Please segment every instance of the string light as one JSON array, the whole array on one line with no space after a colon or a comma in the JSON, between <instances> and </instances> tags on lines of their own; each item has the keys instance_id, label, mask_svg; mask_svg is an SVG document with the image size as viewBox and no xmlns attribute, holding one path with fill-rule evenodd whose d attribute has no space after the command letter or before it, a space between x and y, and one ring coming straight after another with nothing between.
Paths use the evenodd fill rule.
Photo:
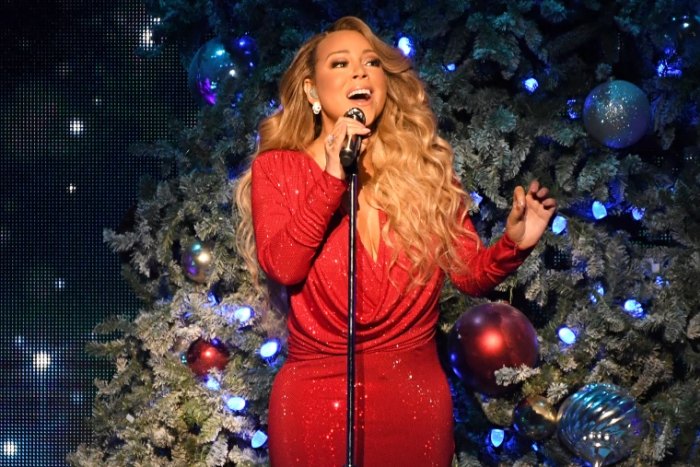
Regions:
<instances>
[{"instance_id":1,"label":"string light","mask_svg":"<svg viewBox=\"0 0 700 467\"><path fill-rule=\"evenodd\" d=\"M205 384L208 389L215 391L219 391L221 387L220 382L214 377L210 375L207 375Z\"/></svg>"},{"instance_id":2,"label":"string light","mask_svg":"<svg viewBox=\"0 0 700 467\"><path fill-rule=\"evenodd\" d=\"M403 36L398 41L398 47L403 53L407 57L412 55L413 53L413 44L410 38Z\"/></svg>"},{"instance_id":3,"label":"string light","mask_svg":"<svg viewBox=\"0 0 700 467\"><path fill-rule=\"evenodd\" d=\"M489 439L491 443L494 447L500 447L502 444L505 438L505 431L501 429L492 429L489 435Z\"/></svg>"},{"instance_id":4,"label":"string light","mask_svg":"<svg viewBox=\"0 0 700 467\"><path fill-rule=\"evenodd\" d=\"M581 118L580 105L578 99L568 99L567 102L567 113L570 119L575 120Z\"/></svg>"},{"instance_id":5,"label":"string light","mask_svg":"<svg viewBox=\"0 0 700 467\"><path fill-rule=\"evenodd\" d=\"M246 306L243 306L236 309L233 314L234 318L240 323L244 323L251 319L253 312L251 308Z\"/></svg>"},{"instance_id":6,"label":"string light","mask_svg":"<svg viewBox=\"0 0 700 467\"><path fill-rule=\"evenodd\" d=\"M525 88L528 92L533 93L536 91L539 86L539 85L538 81L534 78L528 78L523 81L523 84Z\"/></svg>"},{"instance_id":7,"label":"string light","mask_svg":"<svg viewBox=\"0 0 700 467\"><path fill-rule=\"evenodd\" d=\"M599 201L593 201L592 208L591 207L592 213L595 219L600 220L606 217L607 215L607 210L605 206Z\"/></svg>"},{"instance_id":8,"label":"string light","mask_svg":"<svg viewBox=\"0 0 700 467\"><path fill-rule=\"evenodd\" d=\"M566 229L567 225L567 219L560 215L556 215L552 223L552 232L558 235L562 233Z\"/></svg>"},{"instance_id":9,"label":"string light","mask_svg":"<svg viewBox=\"0 0 700 467\"><path fill-rule=\"evenodd\" d=\"M251 440L251 446L256 449L263 446L266 442L268 437L263 431L258 430L253 436Z\"/></svg>"},{"instance_id":10,"label":"string light","mask_svg":"<svg viewBox=\"0 0 700 467\"><path fill-rule=\"evenodd\" d=\"M241 412L246 406L246 401L244 398L237 396L231 396L226 401L226 406L232 411Z\"/></svg>"},{"instance_id":11,"label":"string light","mask_svg":"<svg viewBox=\"0 0 700 467\"><path fill-rule=\"evenodd\" d=\"M625 302L623 307L626 313L635 318L639 319L645 317L645 312L641 304L637 300L631 299L625 300Z\"/></svg>"},{"instance_id":12,"label":"string light","mask_svg":"<svg viewBox=\"0 0 700 467\"><path fill-rule=\"evenodd\" d=\"M595 292L600 296L604 296L605 292L605 290L602 284L598 283L596 283L594 287ZM590 301L594 304L598 303L597 302L597 297L594 293L590 293Z\"/></svg>"},{"instance_id":13,"label":"string light","mask_svg":"<svg viewBox=\"0 0 700 467\"><path fill-rule=\"evenodd\" d=\"M645 209L641 208L633 207L632 210L632 216L635 220L639 221L644 217L645 213Z\"/></svg>"},{"instance_id":14,"label":"string light","mask_svg":"<svg viewBox=\"0 0 700 467\"><path fill-rule=\"evenodd\" d=\"M558 331L558 335L560 340L564 343L568 345L575 343L576 339L576 334L569 328L563 325Z\"/></svg>"},{"instance_id":15,"label":"string light","mask_svg":"<svg viewBox=\"0 0 700 467\"><path fill-rule=\"evenodd\" d=\"M483 201L483 197L476 192L472 192L471 191L470 196L474 205L478 208L482 201Z\"/></svg>"},{"instance_id":16,"label":"string light","mask_svg":"<svg viewBox=\"0 0 700 467\"><path fill-rule=\"evenodd\" d=\"M263 358L270 358L274 356L279 350L279 342L275 339L270 339L263 344L260 348L259 353Z\"/></svg>"}]
</instances>

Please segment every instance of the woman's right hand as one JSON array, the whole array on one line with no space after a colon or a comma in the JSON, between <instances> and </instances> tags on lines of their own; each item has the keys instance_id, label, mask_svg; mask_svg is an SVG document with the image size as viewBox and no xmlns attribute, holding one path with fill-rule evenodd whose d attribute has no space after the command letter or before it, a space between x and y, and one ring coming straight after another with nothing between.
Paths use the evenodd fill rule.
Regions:
<instances>
[{"instance_id":1,"label":"woman's right hand","mask_svg":"<svg viewBox=\"0 0 700 467\"><path fill-rule=\"evenodd\" d=\"M360 122L352 118L343 116L337 120L331 132L326 135L324 139L324 149L326 161L325 166L325 171L336 178L344 179L346 175L340 159L340 151L346 136L351 137L355 135L367 136L372 131Z\"/></svg>"}]
</instances>

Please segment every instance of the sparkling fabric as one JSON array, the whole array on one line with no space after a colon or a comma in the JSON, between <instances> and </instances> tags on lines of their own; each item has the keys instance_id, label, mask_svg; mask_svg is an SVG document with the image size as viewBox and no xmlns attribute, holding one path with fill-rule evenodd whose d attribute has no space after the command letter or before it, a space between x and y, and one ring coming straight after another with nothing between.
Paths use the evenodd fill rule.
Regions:
<instances>
[{"instance_id":1,"label":"sparkling fabric","mask_svg":"<svg viewBox=\"0 0 700 467\"><path fill-rule=\"evenodd\" d=\"M328 175L304 152L277 150L258 155L252 165L252 190L253 218L259 263L270 278L288 287L290 300L288 358L275 379L270 400L269 446L272 466L342 466L345 460L348 231L349 219L342 206L347 189L346 182ZM409 288L408 260L400 254L396 266L389 268L392 252L382 239L375 262L357 236L356 365L356 465L368 467L384 465L411 466L449 466L454 450L451 394L438 358L434 336L438 317L438 301L445 275L438 270L424 287ZM457 287L469 294L480 295L489 291L522 263L529 251L521 251L505 236L488 249L471 239L464 239L461 250L470 273L451 277ZM386 215L380 211L380 225L386 223ZM467 219L466 228L475 229Z\"/></svg>"}]
</instances>

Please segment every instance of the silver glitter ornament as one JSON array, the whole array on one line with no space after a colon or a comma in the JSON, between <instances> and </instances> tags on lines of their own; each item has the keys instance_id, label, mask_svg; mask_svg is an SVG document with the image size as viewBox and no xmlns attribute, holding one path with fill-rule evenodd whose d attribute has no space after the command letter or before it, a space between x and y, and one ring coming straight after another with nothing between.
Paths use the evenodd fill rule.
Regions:
<instances>
[{"instance_id":1,"label":"silver glitter ornament","mask_svg":"<svg viewBox=\"0 0 700 467\"><path fill-rule=\"evenodd\" d=\"M611 148L619 149L632 145L641 139L647 131L651 122L650 104L644 92L637 86L629 82L621 80L614 80L595 87L586 98L583 110L583 123L588 133L599 142Z\"/></svg>"}]
</instances>

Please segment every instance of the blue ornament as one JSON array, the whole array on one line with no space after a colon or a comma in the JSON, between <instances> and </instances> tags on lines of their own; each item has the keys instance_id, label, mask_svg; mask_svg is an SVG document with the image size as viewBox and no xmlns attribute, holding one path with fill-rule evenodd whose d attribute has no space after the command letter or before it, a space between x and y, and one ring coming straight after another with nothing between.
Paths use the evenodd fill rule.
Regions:
<instances>
[{"instance_id":1,"label":"blue ornament","mask_svg":"<svg viewBox=\"0 0 700 467\"><path fill-rule=\"evenodd\" d=\"M558 435L562 443L578 455L596 467L612 464L630 455L633 450L639 447L649 431L649 426L635 400L623 389L612 384L594 383L585 386L565 400L558 412Z\"/></svg>"},{"instance_id":2,"label":"blue ornament","mask_svg":"<svg viewBox=\"0 0 700 467\"><path fill-rule=\"evenodd\" d=\"M242 71L234 61L229 53L219 39L215 38L205 43L196 53L190 63L188 74L188 87L200 104L214 105L224 81L239 76Z\"/></svg>"},{"instance_id":3,"label":"blue ornament","mask_svg":"<svg viewBox=\"0 0 700 467\"><path fill-rule=\"evenodd\" d=\"M583 122L586 129L591 136L599 142L611 148L620 149L634 144L644 136L650 125L651 117L649 101L644 93L640 88L629 82L621 80L614 80L600 85L593 89L586 98L583 110Z\"/></svg>"}]
</instances>

